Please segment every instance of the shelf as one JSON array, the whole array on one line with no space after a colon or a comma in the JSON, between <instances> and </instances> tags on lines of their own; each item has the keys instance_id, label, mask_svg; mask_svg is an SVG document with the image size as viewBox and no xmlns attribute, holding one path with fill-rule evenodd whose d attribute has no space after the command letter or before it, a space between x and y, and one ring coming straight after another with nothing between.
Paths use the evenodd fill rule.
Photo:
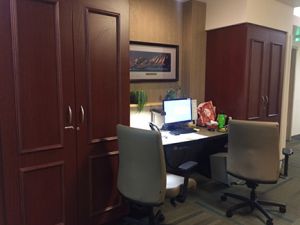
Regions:
<instances>
[{"instance_id":1,"label":"shelf","mask_svg":"<svg viewBox=\"0 0 300 225\"><path fill-rule=\"evenodd\" d=\"M147 103L146 103L144 107L149 107L158 106L162 106L162 102L149 102ZM130 104L130 108L137 108L137 104Z\"/></svg>"}]
</instances>

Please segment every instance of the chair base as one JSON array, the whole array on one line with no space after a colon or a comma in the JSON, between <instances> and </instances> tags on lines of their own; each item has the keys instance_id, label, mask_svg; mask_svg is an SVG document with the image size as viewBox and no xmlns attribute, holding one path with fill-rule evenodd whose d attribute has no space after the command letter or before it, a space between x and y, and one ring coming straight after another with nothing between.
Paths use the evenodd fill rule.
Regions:
<instances>
[{"instance_id":1,"label":"chair base","mask_svg":"<svg viewBox=\"0 0 300 225\"><path fill-rule=\"evenodd\" d=\"M131 202L130 203L130 212L128 216L122 219L121 225L160 225L162 221L163 222L165 218L160 209L155 213L154 214L154 209L156 206L143 205Z\"/></svg>"},{"instance_id":2,"label":"chair base","mask_svg":"<svg viewBox=\"0 0 300 225\"><path fill-rule=\"evenodd\" d=\"M165 220L165 218L161 211L162 210L158 210L156 214L154 214L154 210L153 207L148 210L150 210L149 213L149 225L158 225Z\"/></svg>"},{"instance_id":3,"label":"chair base","mask_svg":"<svg viewBox=\"0 0 300 225\"><path fill-rule=\"evenodd\" d=\"M241 208L250 207L252 213L253 209L257 209L267 218L266 223L268 225L273 225L273 220L272 218L266 211L262 206L272 206L279 207L279 212L284 213L286 212L286 205L281 203L266 201L262 201L257 199L255 191L257 185L252 183L246 183L248 187L252 188L251 189L250 198L230 193L224 193L221 197L221 201L226 201L228 196L229 197L240 200L242 202L231 207L226 211L226 216L228 217L232 217L234 212Z\"/></svg>"}]
</instances>

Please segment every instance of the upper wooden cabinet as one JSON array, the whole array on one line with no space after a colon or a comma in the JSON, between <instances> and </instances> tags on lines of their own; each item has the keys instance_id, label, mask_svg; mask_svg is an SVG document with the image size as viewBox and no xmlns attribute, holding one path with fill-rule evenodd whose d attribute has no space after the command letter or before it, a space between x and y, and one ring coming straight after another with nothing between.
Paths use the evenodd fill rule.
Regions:
<instances>
[{"instance_id":1,"label":"upper wooden cabinet","mask_svg":"<svg viewBox=\"0 0 300 225\"><path fill-rule=\"evenodd\" d=\"M236 119L262 120L271 121L280 121L282 82L284 70L285 49L286 41L286 33L284 32L252 24L246 23L208 31L207 34L206 71L205 100L212 100L218 112L222 112Z\"/></svg>"},{"instance_id":2,"label":"upper wooden cabinet","mask_svg":"<svg viewBox=\"0 0 300 225\"><path fill-rule=\"evenodd\" d=\"M116 127L117 123L129 124L128 15L130 6L126 0L3 0L0 3L0 100L0 225L86 225L103 224L116 219L122 212L121 197L117 190L118 151L116 135Z\"/></svg>"}]
</instances>

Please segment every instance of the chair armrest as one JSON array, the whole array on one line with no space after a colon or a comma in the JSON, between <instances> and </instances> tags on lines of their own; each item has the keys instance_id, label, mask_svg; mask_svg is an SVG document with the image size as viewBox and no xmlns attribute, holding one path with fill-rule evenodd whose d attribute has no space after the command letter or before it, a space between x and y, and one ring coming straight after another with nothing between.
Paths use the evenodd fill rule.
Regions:
<instances>
[{"instance_id":1,"label":"chair armrest","mask_svg":"<svg viewBox=\"0 0 300 225\"><path fill-rule=\"evenodd\" d=\"M188 161L180 165L179 166L178 168L183 171L185 172L189 172L198 165L198 163L194 161Z\"/></svg>"},{"instance_id":2,"label":"chair armrest","mask_svg":"<svg viewBox=\"0 0 300 225\"><path fill-rule=\"evenodd\" d=\"M198 164L197 162L193 161L189 161L185 162L176 167L169 167L167 168L167 172L172 173L177 175L182 176L186 178L190 178L189 177L193 170Z\"/></svg>"}]
</instances>

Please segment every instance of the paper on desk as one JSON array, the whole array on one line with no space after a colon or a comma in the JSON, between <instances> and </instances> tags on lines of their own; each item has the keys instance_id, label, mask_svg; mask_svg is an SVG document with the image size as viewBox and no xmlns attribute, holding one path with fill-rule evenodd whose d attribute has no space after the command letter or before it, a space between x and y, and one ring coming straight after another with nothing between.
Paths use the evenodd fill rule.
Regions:
<instances>
[{"instance_id":1,"label":"paper on desk","mask_svg":"<svg viewBox=\"0 0 300 225\"><path fill-rule=\"evenodd\" d=\"M178 143L183 142L191 141L200 139L204 138L208 137L207 136L196 133L191 133L176 135L172 135L168 132L162 132L162 141L163 145Z\"/></svg>"}]
</instances>

